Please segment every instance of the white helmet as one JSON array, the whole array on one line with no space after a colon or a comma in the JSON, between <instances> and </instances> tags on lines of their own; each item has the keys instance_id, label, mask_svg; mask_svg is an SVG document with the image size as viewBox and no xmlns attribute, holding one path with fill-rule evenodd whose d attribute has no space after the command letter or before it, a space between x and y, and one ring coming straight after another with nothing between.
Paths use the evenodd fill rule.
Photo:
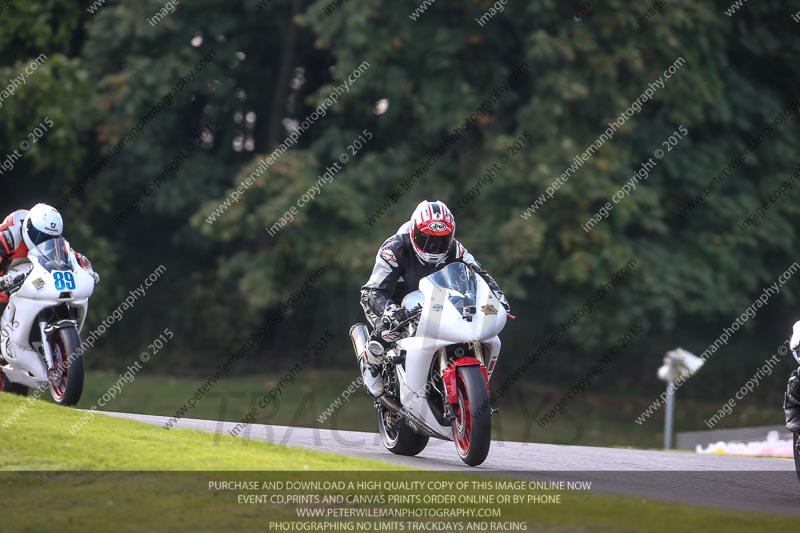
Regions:
<instances>
[{"instance_id":1,"label":"white helmet","mask_svg":"<svg viewBox=\"0 0 800 533\"><path fill-rule=\"evenodd\" d=\"M29 250L46 241L61 236L63 231L63 221L59 212L53 207L43 203L39 203L30 210L23 222L22 231L23 240L26 246Z\"/></svg>"}]
</instances>

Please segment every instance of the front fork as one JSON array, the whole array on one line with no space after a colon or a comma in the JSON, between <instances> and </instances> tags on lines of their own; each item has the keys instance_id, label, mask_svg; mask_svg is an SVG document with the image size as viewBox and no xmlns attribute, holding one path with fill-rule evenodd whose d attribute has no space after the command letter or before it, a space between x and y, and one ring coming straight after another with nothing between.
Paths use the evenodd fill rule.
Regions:
<instances>
[{"instance_id":1,"label":"front fork","mask_svg":"<svg viewBox=\"0 0 800 533\"><path fill-rule=\"evenodd\" d=\"M47 367L49 373L53 372L55 366L54 363L51 346L50 347L49 337L52 332L48 326L47 320L42 319L38 322L43 353Z\"/></svg>"},{"instance_id":2,"label":"front fork","mask_svg":"<svg viewBox=\"0 0 800 533\"><path fill-rule=\"evenodd\" d=\"M42 319L38 322L43 353L49 374L50 373L64 370L56 367L54 360L50 340L53 334L61 328L70 327L77 328L78 324L77 321L69 319L60 320L53 324L49 324L46 319ZM62 357L69 358L72 354L62 354ZM58 379L60 376L56 376Z\"/></svg>"},{"instance_id":3,"label":"front fork","mask_svg":"<svg viewBox=\"0 0 800 533\"><path fill-rule=\"evenodd\" d=\"M458 358L448 362L445 348L440 348L438 353L440 373L444 384L445 389L444 408L443 413L445 417L452 421L456 419L456 408L458 403L457 382L457 367L462 366L475 366L479 365L484 378L489 396L491 399L491 391L489 385L489 379L486 368L483 361L482 344L476 341L473 345L474 357L467 356ZM498 411L496 408L490 406L492 415Z\"/></svg>"}]
</instances>

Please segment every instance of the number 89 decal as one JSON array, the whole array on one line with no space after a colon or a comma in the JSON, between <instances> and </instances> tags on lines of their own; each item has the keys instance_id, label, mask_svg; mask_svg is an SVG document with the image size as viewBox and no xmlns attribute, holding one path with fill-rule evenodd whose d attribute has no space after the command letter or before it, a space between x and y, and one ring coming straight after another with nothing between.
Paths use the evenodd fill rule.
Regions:
<instances>
[{"instance_id":1,"label":"number 89 decal","mask_svg":"<svg viewBox=\"0 0 800 533\"><path fill-rule=\"evenodd\" d=\"M76 286L74 277L72 273L68 271L64 272L57 271L53 273L53 276L56 290L64 290L65 288L69 290L74 290Z\"/></svg>"}]
</instances>

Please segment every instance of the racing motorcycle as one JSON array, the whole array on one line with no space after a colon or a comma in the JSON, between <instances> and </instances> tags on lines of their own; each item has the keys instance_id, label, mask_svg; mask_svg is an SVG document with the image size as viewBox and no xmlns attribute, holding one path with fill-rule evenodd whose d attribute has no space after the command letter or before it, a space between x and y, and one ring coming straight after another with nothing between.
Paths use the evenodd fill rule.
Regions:
<instances>
[{"instance_id":1,"label":"racing motorcycle","mask_svg":"<svg viewBox=\"0 0 800 533\"><path fill-rule=\"evenodd\" d=\"M480 465L487 457L491 441L491 415L495 412L490 403L489 382L499 356L501 344L499 337L509 315L484 280L463 263L452 263L419 281L419 289L408 294L401 303L407 317L392 329L400 339L386 352L383 373L385 392L375 402L379 431L383 445L392 453L411 456L419 454L426 446L430 437L454 441L459 457L470 466ZM366 351L369 337L368 328L362 324L355 324L349 331L357 357Z\"/></svg>"},{"instance_id":2,"label":"racing motorcycle","mask_svg":"<svg viewBox=\"0 0 800 533\"><path fill-rule=\"evenodd\" d=\"M791 430L800 426L800 397L800 385L797 384L800 379L800 368L797 368L791 375L785 396L784 403L784 408L787 428ZM793 325L793 333L789 344L795 359L800 365L800 320ZM793 453L798 479L800 482L800 433L793 431Z\"/></svg>"},{"instance_id":3,"label":"racing motorcycle","mask_svg":"<svg viewBox=\"0 0 800 533\"><path fill-rule=\"evenodd\" d=\"M29 251L26 259L17 260L12 264L8 274L0 279L0 289L10 292L9 302L0 319L0 345L2 356L0 371L0 391L26 395L31 388L44 390L48 385L53 399L59 405L75 405L81 397L84 379L84 365L83 352L77 349L81 343L79 332L83 326L88 308L88 300L94 290L96 279L92 274L80 267L66 240L60 237L43 242Z\"/></svg>"}]
</instances>

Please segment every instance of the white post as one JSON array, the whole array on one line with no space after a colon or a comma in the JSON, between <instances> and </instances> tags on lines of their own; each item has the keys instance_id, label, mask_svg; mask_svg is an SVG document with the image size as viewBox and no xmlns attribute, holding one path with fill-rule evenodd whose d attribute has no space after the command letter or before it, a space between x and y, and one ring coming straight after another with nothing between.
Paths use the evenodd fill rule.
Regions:
<instances>
[{"instance_id":1,"label":"white post","mask_svg":"<svg viewBox=\"0 0 800 533\"><path fill-rule=\"evenodd\" d=\"M664 449L668 450L672 449L672 442L674 422L675 394L675 380L679 377L685 381L703 366L704 360L689 352L679 347L666 353L663 361L663 365L658 369L657 374L660 379L666 382L667 386L666 397L666 407L664 427Z\"/></svg>"},{"instance_id":2,"label":"white post","mask_svg":"<svg viewBox=\"0 0 800 533\"><path fill-rule=\"evenodd\" d=\"M673 381L672 371L670 371L670 376L667 382L667 390L666 407L664 429L664 449L667 450L671 449L673 429L674 410L675 402L675 393L673 385L674 379Z\"/></svg>"}]
</instances>

